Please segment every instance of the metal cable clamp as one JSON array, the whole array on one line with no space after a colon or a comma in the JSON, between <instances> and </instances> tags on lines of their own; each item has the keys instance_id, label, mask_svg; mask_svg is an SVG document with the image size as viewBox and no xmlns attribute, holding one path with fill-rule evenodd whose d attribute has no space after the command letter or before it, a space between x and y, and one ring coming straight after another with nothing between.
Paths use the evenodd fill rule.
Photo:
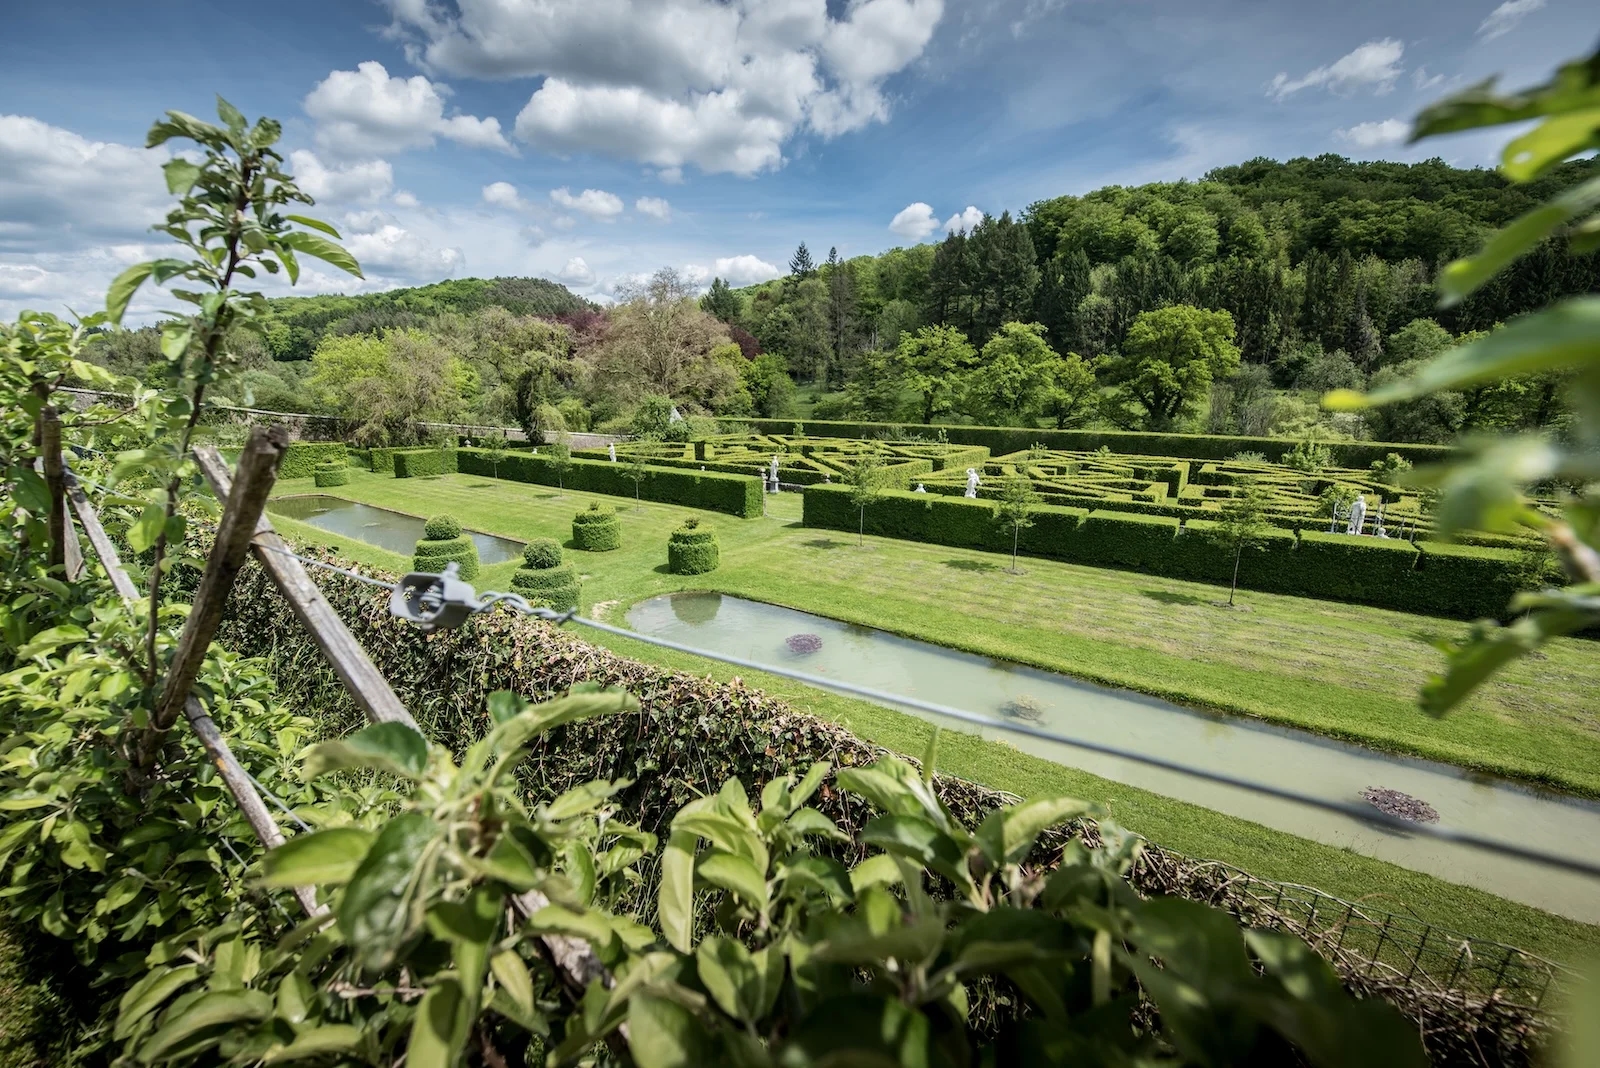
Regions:
<instances>
[{"instance_id":1,"label":"metal cable clamp","mask_svg":"<svg viewBox=\"0 0 1600 1068\"><path fill-rule=\"evenodd\" d=\"M450 562L442 575L416 572L407 574L394 588L389 603L390 614L413 624L425 632L459 627L470 616L482 610L473 587L459 578L459 564Z\"/></svg>"}]
</instances>

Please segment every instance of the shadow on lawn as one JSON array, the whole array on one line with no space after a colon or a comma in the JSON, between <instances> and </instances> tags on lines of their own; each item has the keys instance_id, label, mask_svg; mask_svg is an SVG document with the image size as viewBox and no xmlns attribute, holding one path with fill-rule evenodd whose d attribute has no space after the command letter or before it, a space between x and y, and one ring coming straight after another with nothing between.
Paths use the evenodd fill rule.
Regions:
<instances>
[{"instance_id":1,"label":"shadow on lawn","mask_svg":"<svg viewBox=\"0 0 1600 1068\"><path fill-rule=\"evenodd\" d=\"M1142 596L1160 603L1168 605L1181 605L1190 606L1208 603L1207 599L1188 594L1162 590L1147 589L1139 591Z\"/></svg>"},{"instance_id":2,"label":"shadow on lawn","mask_svg":"<svg viewBox=\"0 0 1600 1068\"><path fill-rule=\"evenodd\" d=\"M824 550L831 550L848 547L849 543L829 538L815 538L802 543L802 547Z\"/></svg>"},{"instance_id":3,"label":"shadow on lawn","mask_svg":"<svg viewBox=\"0 0 1600 1068\"><path fill-rule=\"evenodd\" d=\"M1003 570L1000 565L986 561L959 559L948 559L941 562L947 567L958 571L975 572L994 572Z\"/></svg>"}]
</instances>

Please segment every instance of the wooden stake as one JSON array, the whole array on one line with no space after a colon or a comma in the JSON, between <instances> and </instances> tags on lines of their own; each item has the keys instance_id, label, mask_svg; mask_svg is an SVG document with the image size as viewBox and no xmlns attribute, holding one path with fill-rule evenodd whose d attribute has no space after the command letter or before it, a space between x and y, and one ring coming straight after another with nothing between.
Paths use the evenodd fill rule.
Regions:
<instances>
[{"instance_id":1,"label":"wooden stake","mask_svg":"<svg viewBox=\"0 0 1600 1068\"><path fill-rule=\"evenodd\" d=\"M147 734L148 748L141 746L144 756L153 755L154 735L169 729L178 717L200 671L208 649L220 621L234 581L247 556L254 531L275 480L277 467L288 445L288 432L280 426L254 429L240 457L238 467L239 476L228 497L208 561L173 658Z\"/></svg>"},{"instance_id":2,"label":"wooden stake","mask_svg":"<svg viewBox=\"0 0 1600 1068\"><path fill-rule=\"evenodd\" d=\"M269 519L263 514L257 522L253 547L256 558L270 576L358 706L371 722L399 722L421 731L387 681L325 598L300 562L289 554L292 550L274 530ZM213 448L196 449L197 464L220 500L231 494L231 483L226 466Z\"/></svg>"},{"instance_id":3,"label":"wooden stake","mask_svg":"<svg viewBox=\"0 0 1600 1068\"><path fill-rule=\"evenodd\" d=\"M66 541L69 532L66 521L65 487L62 475L61 426L55 405L46 404L39 415L40 447L44 478L51 497L47 522L50 543L49 552L49 567L66 569Z\"/></svg>"}]
</instances>

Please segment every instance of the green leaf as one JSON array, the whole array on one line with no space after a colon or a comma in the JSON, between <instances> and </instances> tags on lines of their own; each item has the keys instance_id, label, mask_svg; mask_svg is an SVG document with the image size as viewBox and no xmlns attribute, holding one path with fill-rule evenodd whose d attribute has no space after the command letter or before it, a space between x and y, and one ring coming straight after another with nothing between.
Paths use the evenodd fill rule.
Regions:
<instances>
[{"instance_id":1,"label":"green leaf","mask_svg":"<svg viewBox=\"0 0 1600 1068\"><path fill-rule=\"evenodd\" d=\"M118 1017L112 1037L119 1041L126 1039L140 1021L158 1009L174 994L199 978L199 965L192 965L152 970L125 992L120 1000Z\"/></svg>"},{"instance_id":2,"label":"green leaf","mask_svg":"<svg viewBox=\"0 0 1600 1068\"><path fill-rule=\"evenodd\" d=\"M353 768L372 768L388 772L402 778L413 780L419 779L427 765L428 744L418 731L406 724L397 722L385 722L366 726L345 739L318 744L308 751L304 764L304 778L309 781L331 771Z\"/></svg>"},{"instance_id":3,"label":"green leaf","mask_svg":"<svg viewBox=\"0 0 1600 1068\"><path fill-rule=\"evenodd\" d=\"M341 885L349 881L366 855L376 836L372 831L355 827L338 827L297 835L266 853L262 861L261 886L281 888L326 885Z\"/></svg>"},{"instance_id":4,"label":"green leaf","mask_svg":"<svg viewBox=\"0 0 1600 1068\"><path fill-rule=\"evenodd\" d=\"M1593 211L1600 203L1600 178L1595 178L1568 190L1555 199L1521 216L1494 233L1476 255L1452 262L1441 272L1438 282L1442 306L1452 306L1479 288L1513 261L1549 237L1572 220Z\"/></svg>"},{"instance_id":5,"label":"green leaf","mask_svg":"<svg viewBox=\"0 0 1600 1068\"><path fill-rule=\"evenodd\" d=\"M82 627L71 624L64 624L38 632L28 643L17 650L17 655L22 658L29 658L52 651L64 645L77 644L88 640L88 633ZM0 810L10 806L0 803ZM29 795L12 795L23 799ZM23 808L33 806L23 804Z\"/></svg>"},{"instance_id":6,"label":"green leaf","mask_svg":"<svg viewBox=\"0 0 1600 1068\"><path fill-rule=\"evenodd\" d=\"M1503 151L1501 169L1513 182L1529 182L1547 168L1595 146L1600 137L1600 100L1597 106L1552 117L1510 142Z\"/></svg>"},{"instance_id":7,"label":"green leaf","mask_svg":"<svg viewBox=\"0 0 1600 1068\"><path fill-rule=\"evenodd\" d=\"M496 726L509 722L531 705L512 691L501 690L490 694L486 702L491 721Z\"/></svg>"},{"instance_id":8,"label":"green leaf","mask_svg":"<svg viewBox=\"0 0 1600 1068\"><path fill-rule=\"evenodd\" d=\"M533 738L558 725L599 715L638 710L638 701L621 689L607 692L574 694L537 705L527 705L517 715L495 727L488 737L490 750L495 753L512 754Z\"/></svg>"},{"instance_id":9,"label":"green leaf","mask_svg":"<svg viewBox=\"0 0 1600 1068\"><path fill-rule=\"evenodd\" d=\"M500 988L522 1013L531 1019L538 1016L534 984L530 973L520 956L513 949L505 949L490 958L490 968Z\"/></svg>"},{"instance_id":10,"label":"green leaf","mask_svg":"<svg viewBox=\"0 0 1600 1068\"><path fill-rule=\"evenodd\" d=\"M782 862L779 867L779 877L783 879L786 889L791 886L811 887L820 890L836 903L848 903L854 896L849 872L838 862L826 857L803 856Z\"/></svg>"},{"instance_id":11,"label":"green leaf","mask_svg":"<svg viewBox=\"0 0 1600 1068\"><path fill-rule=\"evenodd\" d=\"M208 1030L256 1023L270 1016L272 1009L271 999L263 993L254 989L206 993L168 1020L138 1049L138 1059L145 1064L155 1063L168 1053ZM219 1040L226 1032L219 1029L214 1039ZM187 1051L192 1056L197 1050L191 1046Z\"/></svg>"},{"instance_id":12,"label":"green leaf","mask_svg":"<svg viewBox=\"0 0 1600 1068\"><path fill-rule=\"evenodd\" d=\"M237 138L243 140L247 125L245 117L236 107L218 95L216 103L218 115L230 132Z\"/></svg>"},{"instance_id":13,"label":"green leaf","mask_svg":"<svg viewBox=\"0 0 1600 1068\"><path fill-rule=\"evenodd\" d=\"M744 857L714 849L701 857L696 866L697 875L704 880L741 898L757 910L765 910L769 901L767 884L763 875L750 860Z\"/></svg>"},{"instance_id":14,"label":"green leaf","mask_svg":"<svg viewBox=\"0 0 1600 1068\"><path fill-rule=\"evenodd\" d=\"M187 320L168 323L162 327L160 349L166 359L173 362L181 361L188 352L193 336L193 327Z\"/></svg>"},{"instance_id":15,"label":"green leaf","mask_svg":"<svg viewBox=\"0 0 1600 1068\"><path fill-rule=\"evenodd\" d=\"M921 776L923 783L931 787L935 770L941 730L935 726L930 734L929 740L921 762Z\"/></svg>"},{"instance_id":16,"label":"green leaf","mask_svg":"<svg viewBox=\"0 0 1600 1068\"><path fill-rule=\"evenodd\" d=\"M704 940L695 953L697 972L701 981L716 1002L728 1015L753 1024L762 1017L775 999L783 975L783 956L769 948L754 955L737 941L715 934Z\"/></svg>"},{"instance_id":17,"label":"green leaf","mask_svg":"<svg viewBox=\"0 0 1600 1068\"><path fill-rule=\"evenodd\" d=\"M340 237L338 231L331 225L324 221L311 217L301 215L291 214L286 216L287 220L322 232L336 239Z\"/></svg>"},{"instance_id":18,"label":"green leaf","mask_svg":"<svg viewBox=\"0 0 1600 1068\"><path fill-rule=\"evenodd\" d=\"M418 1006L407 1047L406 1064L412 1068L452 1068L467 1039L472 1020L466 1018L466 1001L460 984L454 977L446 977L433 982Z\"/></svg>"},{"instance_id":19,"label":"green leaf","mask_svg":"<svg viewBox=\"0 0 1600 1068\"><path fill-rule=\"evenodd\" d=\"M1412 142L1431 136L1589 109L1600 105L1600 64L1591 58L1564 63L1550 83L1517 93L1500 95L1495 92L1495 79L1489 79L1427 107L1418 117L1411 138Z\"/></svg>"},{"instance_id":20,"label":"green leaf","mask_svg":"<svg viewBox=\"0 0 1600 1068\"><path fill-rule=\"evenodd\" d=\"M144 508L139 518L127 530L126 537L131 548L137 553L142 553L153 546L165 527L165 508L159 504L152 503Z\"/></svg>"},{"instance_id":21,"label":"green leaf","mask_svg":"<svg viewBox=\"0 0 1600 1068\"><path fill-rule=\"evenodd\" d=\"M122 272L114 279L108 291L106 308L109 321L114 324L120 324L133 295L144 281L150 276L156 265L154 261L133 265Z\"/></svg>"},{"instance_id":22,"label":"green leaf","mask_svg":"<svg viewBox=\"0 0 1600 1068\"><path fill-rule=\"evenodd\" d=\"M976 836L979 844L992 866L997 867L1021 863L1027 857L1039 835L1047 828L1089 814L1094 806L1071 798L1050 797L1033 799L990 812L980 826Z\"/></svg>"},{"instance_id":23,"label":"green leaf","mask_svg":"<svg viewBox=\"0 0 1600 1068\"><path fill-rule=\"evenodd\" d=\"M822 783L833 767L829 761L818 761L813 763L801 781L788 795L788 803L792 811L805 804Z\"/></svg>"},{"instance_id":24,"label":"green leaf","mask_svg":"<svg viewBox=\"0 0 1600 1068\"><path fill-rule=\"evenodd\" d=\"M266 1055L263 1059L264 1064L283 1064L301 1060L322 1059L335 1054L358 1054L363 1050L364 1040L362 1028L347 1024L329 1024L299 1033L287 1046Z\"/></svg>"},{"instance_id":25,"label":"green leaf","mask_svg":"<svg viewBox=\"0 0 1600 1068\"><path fill-rule=\"evenodd\" d=\"M180 196L186 195L198 180L202 172L201 166L182 158L173 158L163 165L164 175L169 193Z\"/></svg>"},{"instance_id":26,"label":"green leaf","mask_svg":"<svg viewBox=\"0 0 1600 1068\"><path fill-rule=\"evenodd\" d=\"M346 939L369 970L381 970L392 966L401 946L419 928L422 918L415 914L416 881L421 877L417 869L424 851L441 832L429 814L407 813L386 824L351 879L338 905L337 917Z\"/></svg>"},{"instance_id":27,"label":"green leaf","mask_svg":"<svg viewBox=\"0 0 1600 1068\"><path fill-rule=\"evenodd\" d=\"M661 876L658 892L658 914L662 930L669 943L680 952L687 953L694 948L694 874L697 837L689 832L673 831L663 852Z\"/></svg>"},{"instance_id":28,"label":"green leaf","mask_svg":"<svg viewBox=\"0 0 1600 1068\"><path fill-rule=\"evenodd\" d=\"M849 836L839 829L835 823L825 815L814 808L806 807L797 811L787 820L785 825L790 832L802 836L819 835L836 841L849 841Z\"/></svg>"},{"instance_id":29,"label":"green leaf","mask_svg":"<svg viewBox=\"0 0 1600 1068\"><path fill-rule=\"evenodd\" d=\"M639 1068L697 1068L710 1063L707 1037L701 1027L687 1009L669 1000L641 993L634 996L629 1003L628 1019L629 1031L629 1050Z\"/></svg>"},{"instance_id":30,"label":"green leaf","mask_svg":"<svg viewBox=\"0 0 1600 1068\"><path fill-rule=\"evenodd\" d=\"M892 885L903 881L900 869L893 857L887 854L878 854L863 861L850 871L850 882L853 891L858 894L870 887Z\"/></svg>"},{"instance_id":31,"label":"green leaf","mask_svg":"<svg viewBox=\"0 0 1600 1068\"><path fill-rule=\"evenodd\" d=\"M1581 366L1600 358L1600 297L1580 297L1562 301L1541 312L1522 317L1480 339L1448 351L1428 363L1409 379L1390 385L1364 397L1351 391L1335 391L1324 397L1324 406L1336 410L1356 410L1424 396L1442 390L1452 390L1505 378Z\"/></svg>"},{"instance_id":32,"label":"green leaf","mask_svg":"<svg viewBox=\"0 0 1600 1068\"><path fill-rule=\"evenodd\" d=\"M292 231L281 236L280 242L300 253L322 260L359 278L364 277L357 261L352 255L340 246L320 235L304 231Z\"/></svg>"},{"instance_id":33,"label":"green leaf","mask_svg":"<svg viewBox=\"0 0 1600 1068\"><path fill-rule=\"evenodd\" d=\"M1436 717L1443 716L1458 705L1506 664L1535 651L1549 640L1577 632L1596 622L1594 612L1548 609L1533 612L1508 626L1475 623L1469 641L1445 646L1447 659L1445 672L1430 678L1423 686L1419 703L1423 711Z\"/></svg>"}]
</instances>

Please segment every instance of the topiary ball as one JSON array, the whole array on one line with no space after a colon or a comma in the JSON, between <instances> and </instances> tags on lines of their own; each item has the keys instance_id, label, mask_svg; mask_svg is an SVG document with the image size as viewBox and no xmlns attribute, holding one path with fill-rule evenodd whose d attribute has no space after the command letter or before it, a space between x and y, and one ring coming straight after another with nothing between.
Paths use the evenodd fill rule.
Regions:
<instances>
[{"instance_id":1,"label":"topiary ball","mask_svg":"<svg viewBox=\"0 0 1600 1068\"><path fill-rule=\"evenodd\" d=\"M558 541L547 538L529 540L523 551L524 566L529 569L541 570L558 567L562 562L562 551Z\"/></svg>"},{"instance_id":2,"label":"topiary ball","mask_svg":"<svg viewBox=\"0 0 1600 1068\"><path fill-rule=\"evenodd\" d=\"M446 540L460 537L462 533L462 527L457 519L446 513L441 513L430 518L425 523L424 532L425 538L431 540Z\"/></svg>"}]
</instances>

